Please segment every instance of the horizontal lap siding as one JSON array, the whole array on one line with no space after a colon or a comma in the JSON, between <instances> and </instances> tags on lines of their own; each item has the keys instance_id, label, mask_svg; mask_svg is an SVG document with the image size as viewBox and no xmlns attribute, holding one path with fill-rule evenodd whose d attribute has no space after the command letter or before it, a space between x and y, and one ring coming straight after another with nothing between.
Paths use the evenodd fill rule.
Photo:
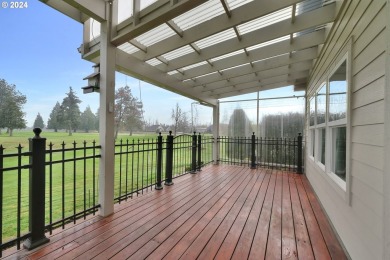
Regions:
<instances>
[{"instance_id":1,"label":"horizontal lap siding","mask_svg":"<svg viewBox=\"0 0 390 260\"><path fill-rule=\"evenodd\" d=\"M381 259L383 250L382 243L383 217L383 170L384 158L383 154L384 134L384 99L386 51L386 1L382 0L347 1L344 9L330 34L319 59L312 73L308 94L311 95L326 78L344 53L339 49L347 45L348 40L353 36L352 52L351 127L351 162L350 166L351 180L351 206L345 199L345 195L329 177L307 155L306 164L306 173L322 204L352 259Z\"/></svg>"}]
</instances>

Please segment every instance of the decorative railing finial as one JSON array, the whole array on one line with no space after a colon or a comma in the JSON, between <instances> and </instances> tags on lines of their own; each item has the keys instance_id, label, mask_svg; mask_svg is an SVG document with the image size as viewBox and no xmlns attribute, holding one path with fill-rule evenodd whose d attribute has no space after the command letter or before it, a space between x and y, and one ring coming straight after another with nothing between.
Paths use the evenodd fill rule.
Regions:
<instances>
[{"instance_id":1,"label":"decorative railing finial","mask_svg":"<svg viewBox=\"0 0 390 260\"><path fill-rule=\"evenodd\" d=\"M35 134L35 138L40 138L40 133L43 131L39 128L34 128L33 131Z\"/></svg>"}]
</instances>

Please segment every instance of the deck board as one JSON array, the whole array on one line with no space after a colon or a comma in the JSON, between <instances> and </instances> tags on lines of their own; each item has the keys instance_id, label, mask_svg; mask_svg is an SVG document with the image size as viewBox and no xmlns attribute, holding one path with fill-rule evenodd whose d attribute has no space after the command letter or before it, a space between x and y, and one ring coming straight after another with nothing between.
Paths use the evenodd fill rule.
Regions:
<instances>
[{"instance_id":1,"label":"deck board","mask_svg":"<svg viewBox=\"0 0 390 260\"><path fill-rule=\"evenodd\" d=\"M7 258L32 259L186 259L340 259L347 259L309 183L304 175L266 169L250 169L245 167L222 165L205 167L199 174L182 176L174 180L175 184L158 191L147 191L144 195L125 201L115 206L115 213L105 219L97 216L53 234L50 238L50 243L32 251L20 250Z\"/></svg>"}]
</instances>

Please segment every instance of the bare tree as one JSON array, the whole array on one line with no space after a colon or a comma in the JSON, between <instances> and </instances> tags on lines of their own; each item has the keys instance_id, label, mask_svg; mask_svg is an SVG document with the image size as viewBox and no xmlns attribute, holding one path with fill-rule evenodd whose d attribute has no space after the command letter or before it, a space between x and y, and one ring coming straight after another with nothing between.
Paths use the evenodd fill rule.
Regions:
<instances>
[{"instance_id":1,"label":"bare tree","mask_svg":"<svg viewBox=\"0 0 390 260\"><path fill-rule=\"evenodd\" d=\"M174 135L176 135L177 129L182 118L183 114L183 112L181 108L180 108L178 103L176 103L176 107L172 109L172 112L171 117L174 122Z\"/></svg>"}]
</instances>

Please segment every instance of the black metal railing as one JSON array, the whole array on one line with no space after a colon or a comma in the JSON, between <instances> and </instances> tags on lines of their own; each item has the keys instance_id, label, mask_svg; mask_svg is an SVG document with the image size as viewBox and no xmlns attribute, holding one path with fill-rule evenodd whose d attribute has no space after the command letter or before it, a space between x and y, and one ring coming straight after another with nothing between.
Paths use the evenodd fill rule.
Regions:
<instances>
[{"instance_id":1,"label":"black metal railing","mask_svg":"<svg viewBox=\"0 0 390 260\"><path fill-rule=\"evenodd\" d=\"M301 133L295 138L257 138L254 134L250 137L219 137L218 140L220 152L219 157L219 162L238 165L247 165L253 168L258 167L280 169L302 173L303 169L303 143Z\"/></svg>"},{"instance_id":2,"label":"black metal railing","mask_svg":"<svg viewBox=\"0 0 390 260\"><path fill-rule=\"evenodd\" d=\"M46 216L45 227L51 234L52 230L58 227L65 228L66 224L71 222L76 223L77 219L83 218L85 219L87 215L96 213L99 207L98 200L98 171L99 167L97 158L100 158L100 145L96 145L95 141L88 143L85 141L80 144L74 142L70 145L66 145L64 141L57 150L52 142L48 144L49 149L46 152L46 192L47 196L46 203L46 212L49 212Z\"/></svg>"},{"instance_id":3,"label":"black metal railing","mask_svg":"<svg viewBox=\"0 0 390 260\"><path fill-rule=\"evenodd\" d=\"M16 153L4 153L4 147L0 145L0 255L2 250L15 245L19 249L23 240L26 248L33 248L48 241L45 235L45 230L51 233L54 228L60 227L64 228L67 223L76 223L77 218L86 218L88 214L95 214L99 207L98 200L98 179L100 151L101 147L94 142L77 144L76 142L67 145L63 142L58 148L51 142L46 149L46 139L39 137L41 129L34 129L36 136L30 140L28 152L19 144ZM302 135L292 139L278 139L258 138L253 134L250 138L220 137L216 140L210 135L202 135L198 134L173 136L171 132L164 138L160 133L157 138L134 140L121 140L115 144L115 174L114 201L118 203L153 189L162 189L164 185L173 185L173 179L187 173L197 173L204 166L213 162L213 149L216 141L219 149L219 162L232 164L247 165L252 168L261 167L282 169L301 173L303 169Z\"/></svg>"},{"instance_id":4,"label":"black metal railing","mask_svg":"<svg viewBox=\"0 0 390 260\"><path fill-rule=\"evenodd\" d=\"M148 190L151 190L155 185L157 181L157 162L159 149L164 150L164 144L162 141L162 136L156 139L150 139L126 141L120 140L115 146L115 197L115 201L120 203L122 200L126 200L128 198L132 198L134 194L142 194ZM159 144L159 140L161 139L160 147Z\"/></svg>"},{"instance_id":5,"label":"black metal railing","mask_svg":"<svg viewBox=\"0 0 390 260\"><path fill-rule=\"evenodd\" d=\"M30 236L27 226L28 226L28 217L22 217L28 210L28 190L29 170L31 167L28 160L29 156L33 153L23 151L23 147L20 145L16 148L18 152L14 153L4 154L5 149L0 144L0 228L0 234L6 234L0 236L0 245L2 250L5 248L15 245L20 249L21 242Z\"/></svg>"},{"instance_id":6,"label":"black metal railing","mask_svg":"<svg viewBox=\"0 0 390 260\"><path fill-rule=\"evenodd\" d=\"M41 129L34 129L36 136L29 141L29 151L24 151L25 147L18 145L16 153L6 153L4 148L0 144L0 252L0 257L4 249L14 246L19 250L23 241L26 248L33 248L47 241L44 234L45 230L51 233L54 228L63 227L68 223L73 222L80 218L85 218L89 214L94 214L99 207L97 203L97 179L98 159L100 155L100 147L93 141L91 145L84 141L79 147L75 142L68 147L63 142L57 150L51 142L46 150L46 139L39 137Z\"/></svg>"},{"instance_id":7,"label":"black metal railing","mask_svg":"<svg viewBox=\"0 0 390 260\"><path fill-rule=\"evenodd\" d=\"M162 183L169 185L173 185L173 179L187 173L199 171L202 167L213 162L212 148L214 139L210 136L203 136L199 134L187 135L188 134L173 136L171 131L165 140L161 134L155 139L148 139L133 141L127 141L120 140L115 146L115 201L120 203L123 200L137 196L154 188L159 189L163 188Z\"/></svg>"}]
</instances>

